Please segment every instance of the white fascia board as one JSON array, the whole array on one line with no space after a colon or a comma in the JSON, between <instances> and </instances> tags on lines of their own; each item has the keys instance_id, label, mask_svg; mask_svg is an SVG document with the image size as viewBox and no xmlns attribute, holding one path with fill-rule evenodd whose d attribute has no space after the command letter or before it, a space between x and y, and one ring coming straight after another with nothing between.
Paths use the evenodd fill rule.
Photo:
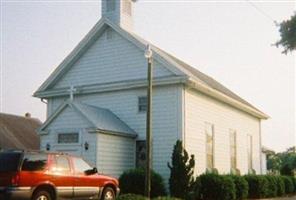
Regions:
<instances>
[{"instance_id":1,"label":"white fascia board","mask_svg":"<svg viewBox=\"0 0 296 200\"><path fill-rule=\"evenodd\" d=\"M264 113L257 110L232 98L218 91L195 79L190 79L187 84L189 87L197 90L205 94L221 101L236 108L245 112L257 118L266 120L267 119L271 118L270 117Z\"/></svg>"},{"instance_id":2,"label":"white fascia board","mask_svg":"<svg viewBox=\"0 0 296 200\"><path fill-rule=\"evenodd\" d=\"M79 86L76 87L77 91L73 94L83 94L98 93L115 91L122 90L133 89L138 88L142 88L147 86L147 79L138 79L140 80L123 81L110 83L96 84L89 85ZM155 86L168 85L174 84L185 83L188 79L188 77L184 76L170 76L166 77L163 77L157 78L153 80L153 85ZM49 90L42 92L38 92L33 95L36 97L43 98L45 99L60 96L65 96L69 95L68 88L58 88L60 89Z\"/></svg>"}]
</instances>

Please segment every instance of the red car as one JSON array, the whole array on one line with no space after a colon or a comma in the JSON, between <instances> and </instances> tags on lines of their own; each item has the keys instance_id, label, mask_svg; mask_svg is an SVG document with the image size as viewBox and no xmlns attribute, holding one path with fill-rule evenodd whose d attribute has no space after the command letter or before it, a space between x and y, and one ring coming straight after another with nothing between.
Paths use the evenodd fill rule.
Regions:
<instances>
[{"instance_id":1,"label":"red car","mask_svg":"<svg viewBox=\"0 0 296 200\"><path fill-rule=\"evenodd\" d=\"M109 200L114 200L119 193L119 186L118 181L114 178L102 175L97 173L97 169L92 167L81 158L61 153L38 152L24 151L0 151L0 200L47 200L70 199L77 199L82 200L86 199Z\"/></svg>"}]
</instances>

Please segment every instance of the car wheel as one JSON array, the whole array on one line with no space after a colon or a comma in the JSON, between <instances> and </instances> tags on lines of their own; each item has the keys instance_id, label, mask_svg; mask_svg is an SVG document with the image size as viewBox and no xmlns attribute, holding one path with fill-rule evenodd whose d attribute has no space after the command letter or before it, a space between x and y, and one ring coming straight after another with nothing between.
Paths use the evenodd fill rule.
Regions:
<instances>
[{"instance_id":1,"label":"car wheel","mask_svg":"<svg viewBox=\"0 0 296 200\"><path fill-rule=\"evenodd\" d=\"M115 198L115 193L113 189L110 187L108 187L104 189L103 193L102 198L101 200L115 200L116 196Z\"/></svg>"},{"instance_id":2,"label":"car wheel","mask_svg":"<svg viewBox=\"0 0 296 200\"><path fill-rule=\"evenodd\" d=\"M33 200L52 200L50 193L46 191L40 190L41 191L37 191L34 195L32 199Z\"/></svg>"}]
</instances>

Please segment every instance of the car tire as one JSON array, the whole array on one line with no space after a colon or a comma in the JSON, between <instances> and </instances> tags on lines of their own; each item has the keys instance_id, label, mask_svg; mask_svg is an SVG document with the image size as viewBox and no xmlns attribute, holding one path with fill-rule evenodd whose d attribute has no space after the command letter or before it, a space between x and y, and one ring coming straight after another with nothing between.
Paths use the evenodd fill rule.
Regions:
<instances>
[{"instance_id":1,"label":"car tire","mask_svg":"<svg viewBox=\"0 0 296 200\"><path fill-rule=\"evenodd\" d=\"M33 196L32 200L53 200L50 193L48 191L42 190L40 190L36 192Z\"/></svg>"},{"instance_id":2,"label":"car tire","mask_svg":"<svg viewBox=\"0 0 296 200\"><path fill-rule=\"evenodd\" d=\"M110 187L106 187L103 191L101 200L115 200L116 198L116 196L114 190Z\"/></svg>"}]
</instances>

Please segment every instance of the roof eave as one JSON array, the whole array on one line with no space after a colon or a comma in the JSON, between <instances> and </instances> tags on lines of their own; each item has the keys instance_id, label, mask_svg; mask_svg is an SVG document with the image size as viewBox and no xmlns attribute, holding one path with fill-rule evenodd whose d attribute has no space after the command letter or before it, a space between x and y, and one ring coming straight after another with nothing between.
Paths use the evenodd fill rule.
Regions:
<instances>
[{"instance_id":1,"label":"roof eave","mask_svg":"<svg viewBox=\"0 0 296 200\"><path fill-rule=\"evenodd\" d=\"M195 79L190 78L187 82L186 85L187 85L191 88L193 88L205 94L221 101L236 108L249 114L257 118L265 120L269 119L271 117L266 114L253 108L234 99L218 91Z\"/></svg>"}]
</instances>

